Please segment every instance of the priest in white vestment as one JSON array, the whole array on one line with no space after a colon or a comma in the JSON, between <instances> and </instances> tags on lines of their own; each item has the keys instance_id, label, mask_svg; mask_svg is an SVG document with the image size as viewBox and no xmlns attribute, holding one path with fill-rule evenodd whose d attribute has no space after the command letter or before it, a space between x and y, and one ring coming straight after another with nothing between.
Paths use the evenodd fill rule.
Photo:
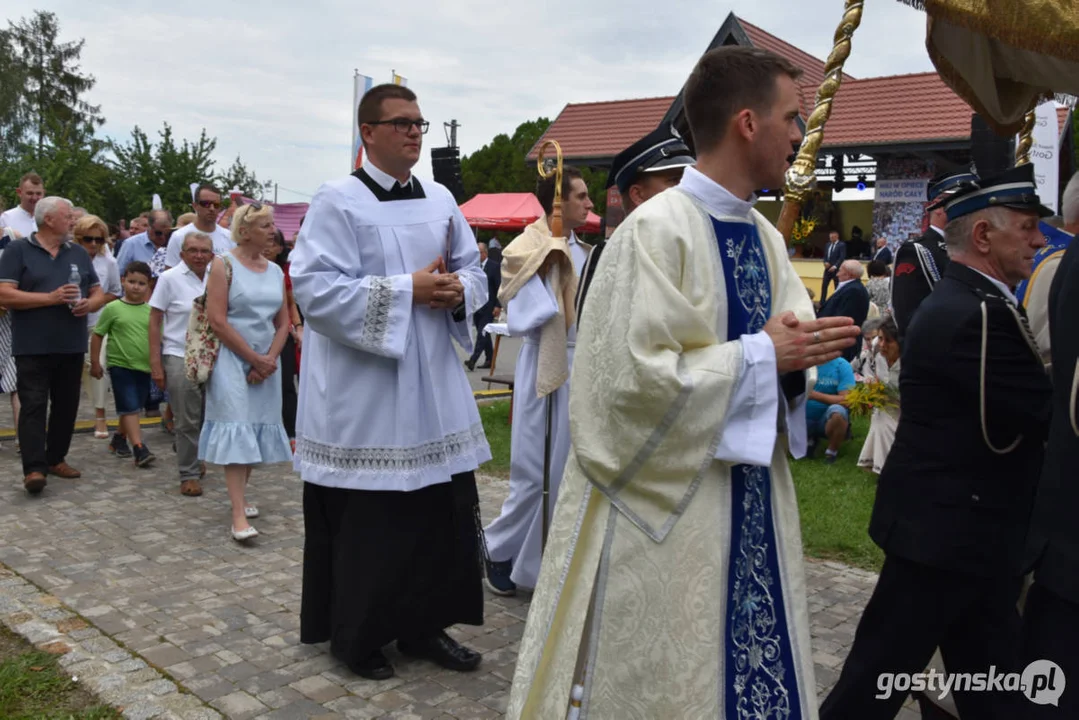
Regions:
<instances>
[{"instance_id":1,"label":"priest in white vestment","mask_svg":"<svg viewBox=\"0 0 1079 720\"><path fill-rule=\"evenodd\" d=\"M579 717L627 720L666 718L816 718L816 699L797 507L785 450L801 457L805 448L804 394L813 381L803 370L835 358L859 332L848 318L813 319L813 308L777 231L753 207L755 189L779 187L798 133L798 69L782 58L758 49L730 47L707 52L685 85L685 106L697 153L697 169L686 169L681 184L636 208L607 244L588 298L590 319L579 333L570 400L571 451L521 648L506 717L547 719L564 718L572 702Z\"/></svg>"},{"instance_id":2,"label":"priest in white vestment","mask_svg":"<svg viewBox=\"0 0 1079 720\"><path fill-rule=\"evenodd\" d=\"M542 501L547 405L550 401L552 416L550 445L549 506L552 513L569 448L569 391L568 374L572 364L576 333L573 302L581 269L588 255L587 247L580 243L573 230L585 224L592 206L585 183L578 169L566 165L563 171L563 227L568 233L568 238L553 238L549 228L554 199L555 177L540 180L536 193L546 213L504 248L500 299L506 308L509 334L524 338L515 367L515 398L511 442L510 490L499 515L484 531L487 550L486 584L493 593L512 596L518 586L533 588L538 577L542 550ZM564 355L541 369L541 353ZM548 268L556 262L559 266L558 278Z\"/></svg>"},{"instance_id":3,"label":"priest in white vestment","mask_svg":"<svg viewBox=\"0 0 1079 720\"><path fill-rule=\"evenodd\" d=\"M385 680L395 672L380 648L395 640L401 653L428 658L451 670L473 670L481 656L450 638L443 629L456 623L483 624L483 600L478 502L474 470L491 457L473 395L453 344L471 350L468 320L487 301L488 291L474 236L446 187L411 175L427 125L409 88L388 84L369 90L360 103L359 118L367 158L353 175L324 184L314 198L290 261L294 293L307 325L300 382L295 467L304 481L305 542L301 642L331 642L331 652L362 677Z\"/></svg>"}]
</instances>

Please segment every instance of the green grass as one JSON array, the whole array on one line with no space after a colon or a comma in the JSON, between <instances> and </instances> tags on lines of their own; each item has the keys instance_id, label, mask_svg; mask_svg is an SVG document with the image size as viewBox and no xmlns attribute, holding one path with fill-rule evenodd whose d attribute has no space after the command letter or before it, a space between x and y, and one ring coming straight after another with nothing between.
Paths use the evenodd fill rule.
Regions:
<instances>
[{"instance_id":1,"label":"green grass","mask_svg":"<svg viewBox=\"0 0 1079 720\"><path fill-rule=\"evenodd\" d=\"M483 473L508 478L510 463L510 443L511 427L508 421L510 402L506 400L493 402L489 404L480 405L479 410L493 458L478 469Z\"/></svg>"},{"instance_id":2,"label":"green grass","mask_svg":"<svg viewBox=\"0 0 1079 720\"><path fill-rule=\"evenodd\" d=\"M833 560L877 572L883 561L883 553L868 537L868 526L876 490L876 475L856 466L869 426L869 418L855 417L853 424L853 437L842 446L835 465L824 464L824 448L819 448L814 459L804 459L790 462L798 497L804 550L807 556Z\"/></svg>"},{"instance_id":3,"label":"green grass","mask_svg":"<svg viewBox=\"0 0 1079 720\"><path fill-rule=\"evenodd\" d=\"M38 650L0 624L0 718L8 720L118 720L122 716L115 709L99 704L91 694L71 680L71 676L58 666L57 657Z\"/></svg>"},{"instance_id":4,"label":"green grass","mask_svg":"<svg viewBox=\"0 0 1079 720\"><path fill-rule=\"evenodd\" d=\"M867 531L876 489L876 476L857 467L856 463L868 430L869 418L855 418L852 439L841 448L837 462L832 465L825 465L823 448L818 450L816 458L792 461L791 468L798 496L804 549L807 556L838 561L868 570L879 571L884 555L870 539ZM479 408L494 459L479 468L482 473L508 477L510 457L510 426L508 421L509 401L498 401Z\"/></svg>"}]
</instances>

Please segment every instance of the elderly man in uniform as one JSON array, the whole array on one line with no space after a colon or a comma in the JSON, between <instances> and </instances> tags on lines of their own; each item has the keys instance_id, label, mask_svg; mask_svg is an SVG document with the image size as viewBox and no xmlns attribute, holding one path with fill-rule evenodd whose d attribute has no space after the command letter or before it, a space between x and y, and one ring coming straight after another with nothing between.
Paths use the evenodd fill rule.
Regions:
<instances>
[{"instance_id":1,"label":"elderly man in uniform","mask_svg":"<svg viewBox=\"0 0 1079 720\"><path fill-rule=\"evenodd\" d=\"M886 554L878 583L861 619L840 679L821 708L821 720L894 718L906 694L886 684L889 674L922 672L938 646L949 673L987 673L993 665L999 675L1018 671L1019 618L1016 603L1029 562L1024 562L1024 546L1049 424L1051 388L1026 318L1012 291L1030 273L1034 256L1045 240L1038 228L1039 214L1049 214L1037 198L1032 165L1020 166L994 178L965 183L945 204L948 221L945 236L951 260L939 283L917 311L907 333L900 384L903 409L892 450L881 473L870 526L870 535ZM961 718L1020 718L1018 692L972 692L952 688Z\"/></svg>"},{"instance_id":2,"label":"elderly man in uniform","mask_svg":"<svg viewBox=\"0 0 1079 720\"><path fill-rule=\"evenodd\" d=\"M624 213L628 215L645 201L666 190L678 185L686 167L694 165L695 161L691 151L673 126L664 124L624 150L615 157L608 175L607 188L617 185L621 197ZM589 286L606 243L604 238L591 250L581 274L576 303L579 324Z\"/></svg>"},{"instance_id":3,"label":"elderly man in uniform","mask_svg":"<svg viewBox=\"0 0 1079 720\"><path fill-rule=\"evenodd\" d=\"M891 302L901 344L915 311L940 279L949 262L944 236L944 229L948 220L944 208L945 201L963 185L977 179L969 172L942 174L934 179L929 186L927 207L929 226L920 238L901 245L895 253L893 270Z\"/></svg>"}]
</instances>

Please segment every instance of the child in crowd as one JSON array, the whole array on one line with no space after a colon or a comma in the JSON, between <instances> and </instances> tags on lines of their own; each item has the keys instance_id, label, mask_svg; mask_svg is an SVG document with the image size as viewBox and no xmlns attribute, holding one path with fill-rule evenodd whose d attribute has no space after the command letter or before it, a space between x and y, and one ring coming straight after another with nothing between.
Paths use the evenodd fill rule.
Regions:
<instances>
[{"instance_id":1,"label":"child in crowd","mask_svg":"<svg viewBox=\"0 0 1079 720\"><path fill-rule=\"evenodd\" d=\"M107 361L121 431L114 435L109 449L120 457L130 457L133 453L135 465L146 468L155 458L142 441L139 414L149 395L151 381L149 357L149 326L150 308L147 303L151 280L151 271L147 263L135 261L128 264L122 274L123 297L105 306L97 322L91 344L91 376L101 378L104 373L99 360L102 338L107 337ZM132 448L128 448L128 439L132 444Z\"/></svg>"}]
</instances>

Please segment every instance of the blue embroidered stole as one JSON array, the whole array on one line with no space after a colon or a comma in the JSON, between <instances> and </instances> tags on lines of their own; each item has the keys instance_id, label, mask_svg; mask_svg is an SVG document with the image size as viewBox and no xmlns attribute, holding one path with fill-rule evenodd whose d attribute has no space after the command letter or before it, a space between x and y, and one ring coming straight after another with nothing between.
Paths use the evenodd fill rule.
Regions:
<instances>
[{"instance_id":1,"label":"blue embroidered stole","mask_svg":"<svg viewBox=\"0 0 1079 720\"><path fill-rule=\"evenodd\" d=\"M725 717L731 720L758 718L797 720L802 718L791 639L786 616L771 499L771 481L769 468L738 464L731 468L731 541L726 604L724 661L725 683ZM771 314L771 281L763 246L754 222L723 221L711 218L718 242L727 295L728 341L761 331Z\"/></svg>"}]
</instances>

